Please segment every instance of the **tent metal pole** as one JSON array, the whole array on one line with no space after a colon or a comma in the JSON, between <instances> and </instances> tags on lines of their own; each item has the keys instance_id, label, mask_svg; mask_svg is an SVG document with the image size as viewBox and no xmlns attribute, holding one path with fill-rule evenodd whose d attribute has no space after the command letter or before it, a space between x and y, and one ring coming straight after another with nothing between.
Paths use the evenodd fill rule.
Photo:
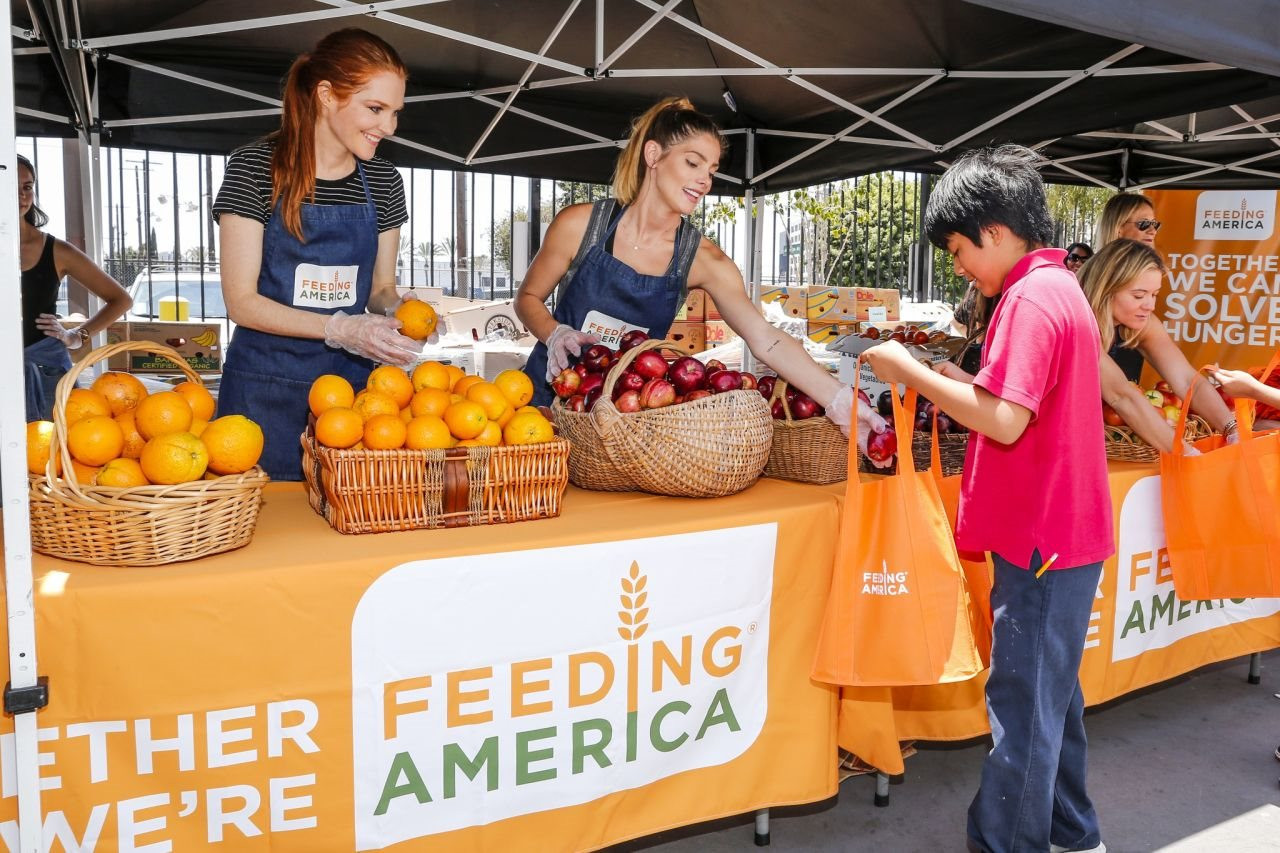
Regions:
<instances>
[{"instance_id":1,"label":"tent metal pole","mask_svg":"<svg viewBox=\"0 0 1280 853\"><path fill-rule=\"evenodd\" d=\"M1260 128L1260 126L1280 119L1280 113L1272 114L1262 118L1253 118L1242 108L1238 105L1232 105L1231 109L1247 121L1203 133L1198 137L1202 140L1212 139L1234 131L1246 128Z\"/></svg>"},{"instance_id":2,"label":"tent metal pole","mask_svg":"<svg viewBox=\"0 0 1280 853\"><path fill-rule=\"evenodd\" d=\"M5 710L13 712L15 759L18 799L19 847L25 853L43 850L37 711L47 703L47 680L38 676L34 607L34 592L28 491L25 460L25 396L20 382L5 381L0 388L0 490L4 497L4 571L10 681L4 691ZM20 249L17 207L13 203L0 206L0 280L9 281L0 290L7 309L0 312L0 377L23 376L20 288ZM13 199L17 193L15 101L12 42L6 39L0 49L0 67L9 71L0 86L0 198ZM11 8L6 4L0 20L10 25Z\"/></svg>"},{"instance_id":3,"label":"tent metal pole","mask_svg":"<svg viewBox=\"0 0 1280 853\"><path fill-rule=\"evenodd\" d=\"M14 108L14 112L20 115L24 115L49 121L71 125L75 123L70 117L54 114L39 110L19 106Z\"/></svg>"},{"instance_id":4,"label":"tent metal pole","mask_svg":"<svg viewBox=\"0 0 1280 853\"><path fill-rule=\"evenodd\" d=\"M207 121L277 115L281 112L279 107L250 110L232 111L214 113L190 114L115 120L104 122L104 127L116 127L149 126L201 121Z\"/></svg>"},{"instance_id":5,"label":"tent metal pole","mask_svg":"<svg viewBox=\"0 0 1280 853\"><path fill-rule=\"evenodd\" d=\"M746 131L745 182L744 204L747 215L746 255L747 265L745 270L747 293L752 305L759 309L761 292L755 261L758 245L758 236L756 228L755 191L755 156L756 134L754 128ZM743 370L754 373L756 360L754 355L744 342L743 361Z\"/></svg>"},{"instance_id":6,"label":"tent metal pole","mask_svg":"<svg viewBox=\"0 0 1280 853\"><path fill-rule=\"evenodd\" d=\"M243 97L277 107L281 105L281 100L239 88L218 83L192 75L186 74L149 63L143 62L112 54L104 54L105 58L112 62L150 72L159 75L168 77L211 89Z\"/></svg>"},{"instance_id":7,"label":"tent metal pole","mask_svg":"<svg viewBox=\"0 0 1280 853\"><path fill-rule=\"evenodd\" d=\"M595 36L594 67L598 70L603 62L604 48L604 22L605 0L596 0L595 19L594 18Z\"/></svg>"},{"instance_id":8,"label":"tent metal pole","mask_svg":"<svg viewBox=\"0 0 1280 853\"><path fill-rule=\"evenodd\" d=\"M981 79L1004 80L1035 79L1067 79L1079 74L1079 69L973 71L937 68L895 67L831 67L771 66L748 68L619 68L610 70L610 75L618 77L775 76L873 76L918 77L943 76L955 79ZM1235 69L1215 63L1189 63L1184 65L1111 68L1100 69L1095 75L1101 77L1130 76L1150 76L1175 73L1198 73Z\"/></svg>"},{"instance_id":9,"label":"tent metal pole","mask_svg":"<svg viewBox=\"0 0 1280 853\"><path fill-rule=\"evenodd\" d=\"M856 136L843 136L837 140L838 142L889 147L906 148L918 150L920 146L903 140L898 140ZM829 138L829 135L815 132L779 130L775 129L759 128L756 132L761 136L770 136L806 139L823 140Z\"/></svg>"},{"instance_id":10,"label":"tent metal pole","mask_svg":"<svg viewBox=\"0 0 1280 853\"><path fill-rule=\"evenodd\" d=\"M1221 171L1238 171L1265 175L1273 179L1280 180L1280 174L1241 169L1243 165L1280 155L1280 149L1263 153L1227 164L1216 165L1180 176L1164 178L1132 186L1135 190L1146 189L1181 180L1190 180ZM1154 152L1138 152L1149 156L1153 156L1163 159L1176 159L1168 155L1158 154Z\"/></svg>"},{"instance_id":11,"label":"tent metal pole","mask_svg":"<svg viewBox=\"0 0 1280 853\"><path fill-rule=\"evenodd\" d=\"M443 2L447 0L379 0L379 2L363 3L349 7L248 19L195 26L148 31L95 38L83 39L75 46L84 49L104 49L141 43L150 43L210 35L307 23L321 20L375 14L405 8Z\"/></svg>"},{"instance_id":12,"label":"tent metal pole","mask_svg":"<svg viewBox=\"0 0 1280 853\"><path fill-rule=\"evenodd\" d=\"M477 158L472 161L471 165L480 165L493 162L500 162L524 157L547 156L555 154L614 147L618 147L620 143L611 142L585 143L581 144L523 151Z\"/></svg>"},{"instance_id":13,"label":"tent metal pole","mask_svg":"<svg viewBox=\"0 0 1280 853\"><path fill-rule=\"evenodd\" d=\"M535 62L577 76L584 81L588 79L582 72L582 67L547 57L540 57L533 53L509 46L393 13L387 13L378 15L379 20L395 23L405 27L502 54ZM348 0L318 0L326 5L338 7L355 7L363 9L367 4L355 3ZM430 0L434 2L444 2L444 0Z\"/></svg>"},{"instance_id":14,"label":"tent metal pole","mask_svg":"<svg viewBox=\"0 0 1280 853\"><path fill-rule=\"evenodd\" d=\"M597 141L611 142L607 137L551 119L510 104L506 111L546 125L560 129L573 134ZM501 106L501 102L485 96L477 95L474 99L479 102L495 106ZM512 99L519 89L510 92Z\"/></svg>"},{"instance_id":15,"label":"tent metal pole","mask_svg":"<svg viewBox=\"0 0 1280 853\"><path fill-rule=\"evenodd\" d=\"M1183 141L1183 134L1177 132L1160 122L1155 120L1148 120L1142 123L1161 132L1173 140L1179 141Z\"/></svg>"},{"instance_id":16,"label":"tent metal pole","mask_svg":"<svg viewBox=\"0 0 1280 853\"><path fill-rule=\"evenodd\" d=\"M684 0L667 0L666 4L655 12L626 39L595 69L597 77L608 70L610 66L664 18L669 11Z\"/></svg>"},{"instance_id":17,"label":"tent metal pole","mask_svg":"<svg viewBox=\"0 0 1280 853\"><path fill-rule=\"evenodd\" d=\"M531 62L527 66L516 86L509 94L467 155L464 162L469 165L484 143L509 109L526 82L537 68L537 64ZM538 51L539 56L544 56L550 48L580 4L581 0L572 0L567 8Z\"/></svg>"},{"instance_id":18,"label":"tent metal pole","mask_svg":"<svg viewBox=\"0 0 1280 853\"><path fill-rule=\"evenodd\" d=\"M1246 119L1250 119L1251 123L1245 126L1252 127L1260 135L1255 138L1270 138L1276 146L1280 146L1280 140L1276 140L1280 134L1270 133L1266 131L1262 125L1266 122L1273 120L1280 117L1280 115L1270 116L1264 119L1258 120L1252 120L1247 111L1238 105L1233 105L1232 110ZM1242 136L1238 138L1254 138L1253 137ZM1201 140L1207 139L1207 136L1201 136ZM1237 138L1235 137L1224 137L1227 138ZM1213 137L1216 138L1225 138L1223 137Z\"/></svg>"}]
</instances>

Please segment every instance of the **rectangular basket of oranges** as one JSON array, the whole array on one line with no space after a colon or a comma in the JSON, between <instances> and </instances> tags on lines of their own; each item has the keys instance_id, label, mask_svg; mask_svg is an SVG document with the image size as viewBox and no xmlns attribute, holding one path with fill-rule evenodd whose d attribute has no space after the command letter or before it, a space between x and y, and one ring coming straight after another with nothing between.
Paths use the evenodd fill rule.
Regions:
<instances>
[{"instance_id":1,"label":"rectangular basket of oranges","mask_svg":"<svg viewBox=\"0 0 1280 853\"><path fill-rule=\"evenodd\" d=\"M331 377L319 377L313 387L311 421L301 437L304 479L310 504L336 530L346 535L514 522L558 516L568 479L569 442L554 435L551 423L538 411L526 406L532 387L523 389L515 376L508 382L485 382L478 377L450 375L428 361L409 374L387 365L374 370L367 387L346 405L346 390Z\"/></svg>"}]
</instances>

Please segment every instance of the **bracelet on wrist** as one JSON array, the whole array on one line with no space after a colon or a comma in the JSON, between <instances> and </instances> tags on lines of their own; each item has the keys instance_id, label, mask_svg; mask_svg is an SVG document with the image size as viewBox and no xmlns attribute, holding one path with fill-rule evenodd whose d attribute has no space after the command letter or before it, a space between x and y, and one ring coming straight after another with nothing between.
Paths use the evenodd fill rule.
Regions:
<instances>
[{"instance_id":1,"label":"bracelet on wrist","mask_svg":"<svg viewBox=\"0 0 1280 853\"><path fill-rule=\"evenodd\" d=\"M1224 426L1222 432L1223 435L1229 435L1238 431L1238 420L1232 417Z\"/></svg>"}]
</instances>

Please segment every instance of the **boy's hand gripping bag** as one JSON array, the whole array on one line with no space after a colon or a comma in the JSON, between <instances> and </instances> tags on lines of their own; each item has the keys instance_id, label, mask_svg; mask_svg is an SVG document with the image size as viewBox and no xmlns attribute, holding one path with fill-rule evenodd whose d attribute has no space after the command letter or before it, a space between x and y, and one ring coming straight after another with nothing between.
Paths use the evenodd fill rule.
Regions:
<instances>
[{"instance_id":1,"label":"boy's hand gripping bag","mask_svg":"<svg viewBox=\"0 0 1280 853\"><path fill-rule=\"evenodd\" d=\"M1240 440L1229 446L1221 435L1212 435L1193 444L1202 454L1190 457L1182 451L1189 405L1184 404L1174 435L1173 453L1161 454L1162 499L1167 548L1177 597L1182 600L1280 596L1280 433L1254 434L1251 401L1236 399L1235 404ZM1190 402L1200 377L1198 373L1185 397ZM1262 380L1280 363L1278 351Z\"/></svg>"},{"instance_id":2,"label":"boy's hand gripping bag","mask_svg":"<svg viewBox=\"0 0 1280 853\"><path fill-rule=\"evenodd\" d=\"M948 521L931 472L916 472L910 449L916 391L908 390L905 405L892 393L898 449L897 472L862 484L857 467L856 438L850 439L848 480L831 590L812 673L813 678L827 683L858 686L897 686L933 684L966 680L985 669L978 650L968 593ZM853 424L857 422L857 385L855 381Z\"/></svg>"}]
</instances>

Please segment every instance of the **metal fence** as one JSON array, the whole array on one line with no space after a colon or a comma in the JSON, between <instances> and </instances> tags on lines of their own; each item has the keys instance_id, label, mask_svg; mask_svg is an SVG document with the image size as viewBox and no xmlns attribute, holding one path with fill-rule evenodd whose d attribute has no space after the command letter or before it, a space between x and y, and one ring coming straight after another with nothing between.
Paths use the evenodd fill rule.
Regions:
<instances>
[{"instance_id":1,"label":"metal fence","mask_svg":"<svg viewBox=\"0 0 1280 853\"><path fill-rule=\"evenodd\" d=\"M956 301L966 285L953 274L949 257L926 244L919 225L931 178L905 172L888 172L757 198L760 215L760 283L831 284L897 288L913 299ZM476 299L512 298L523 280L531 238L530 208L538 207L543 228L563 206L605 197L609 190L603 185L422 169L401 169L410 216L403 228L396 275L403 286L440 287L445 294ZM196 273L201 289L217 282L219 247L212 207L226 164L226 157L112 148L106 147L100 159L102 191L100 216L103 266L127 287L147 270ZM693 214L692 221L745 271L752 267L746 255L748 216L740 198L706 196ZM18 151L31 157L38 173L42 206L52 214L51 229L58 234L61 223L48 189L62 186L63 140L18 138ZM1093 211L1085 206L1058 223L1060 246L1091 233Z\"/></svg>"}]
</instances>

